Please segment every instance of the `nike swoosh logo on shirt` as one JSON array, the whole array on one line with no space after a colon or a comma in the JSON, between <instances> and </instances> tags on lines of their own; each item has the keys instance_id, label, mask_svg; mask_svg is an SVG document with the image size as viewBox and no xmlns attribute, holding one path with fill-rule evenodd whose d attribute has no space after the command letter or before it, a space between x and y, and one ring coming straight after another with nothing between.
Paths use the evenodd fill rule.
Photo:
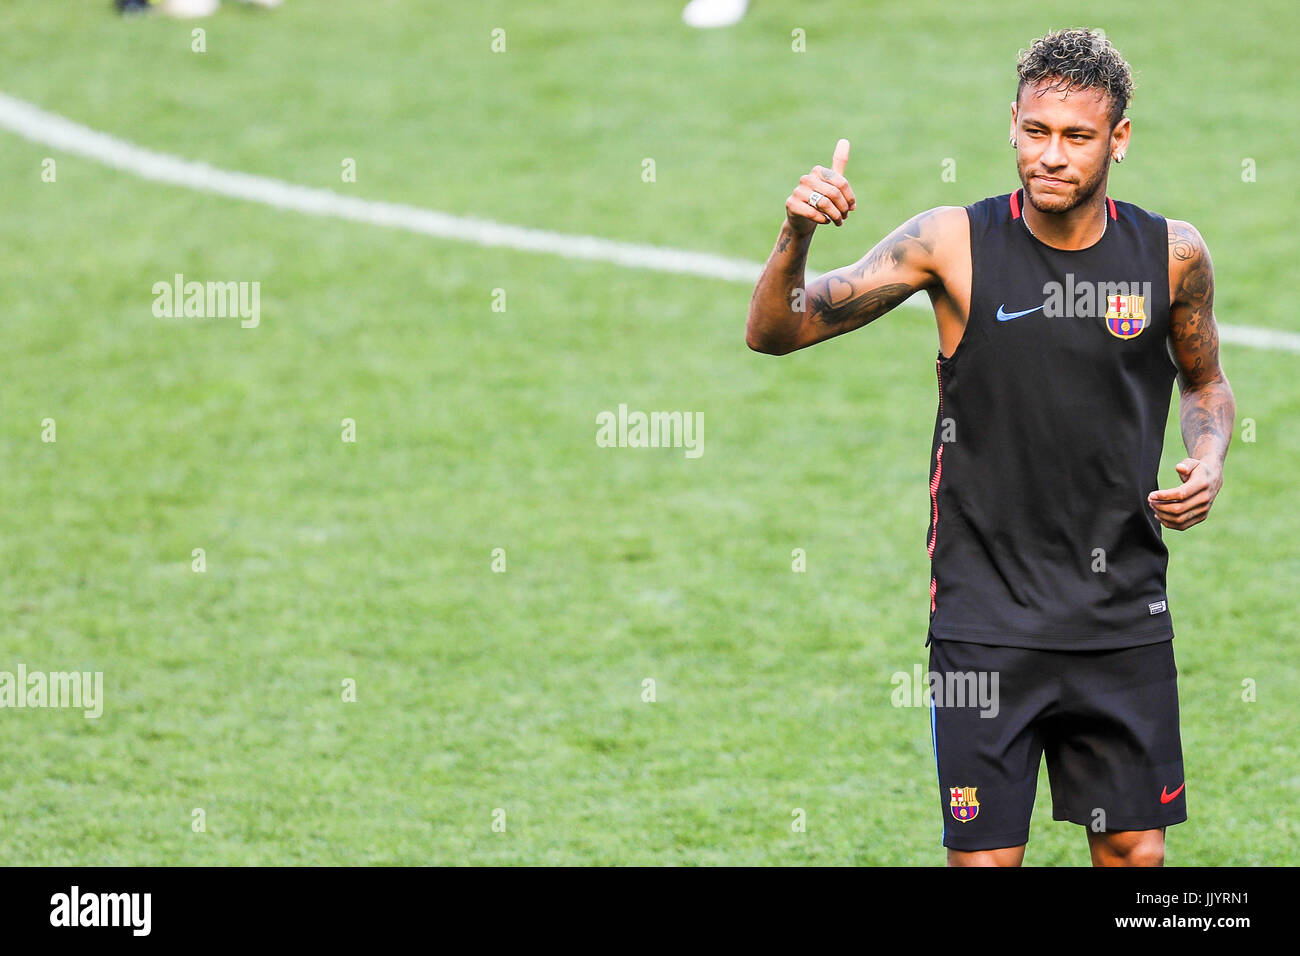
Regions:
<instances>
[{"instance_id":1,"label":"nike swoosh logo on shirt","mask_svg":"<svg viewBox=\"0 0 1300 956\"><path fill-rule=\"evenodd\" d=\"M1005 305L999 307L996 319L1000 322L1005 322L1037 311L1045 307L1043 305L1030 309L1018 312L1010 313L1005 312Z\"/></svg>"},{"instance_id":2,"label":"nike swoosh logo on shirt","mask_svg":"<svg viewBox=\"0 0 1300 956\"><path fill-rule=\"evenodd\" d=\"M1162 788L1161 800L1162 804L1167 804L1176 798L1183 790L1185 786L1185 782L1175 790L1173 794L1169 794L1167 791L1167 787Z\"/></svg>"}]
</instances>

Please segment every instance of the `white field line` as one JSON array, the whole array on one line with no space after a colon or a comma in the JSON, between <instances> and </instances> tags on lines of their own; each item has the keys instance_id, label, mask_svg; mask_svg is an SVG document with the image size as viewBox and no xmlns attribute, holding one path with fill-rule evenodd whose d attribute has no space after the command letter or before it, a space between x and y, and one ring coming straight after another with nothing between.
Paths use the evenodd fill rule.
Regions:
<instances>
[{"instance_id":1,"label":"white field line","mask_svg":"<svg viewBox=\"0 0 1300 956\"><path fill-rule=\"evenodd\" d=\"M142 178L306 214L337 218L489 247L499 247L616 264L628 267L752 284L760 274L763 264L703 253L509 225L486 220L456 216L407 205L349 197L324 189L297 185L275 179L231 171L153 151L91 129L0 92L0 126L31 141L99 162ZM1219 325L1222 342L1300 353L1300 333L1251 327ZM919 293L906 304L929 307L927 297Z\"/></svg>"},{"instance_id":2,"label":"white field line","mask_svg":"<svg viewBox=\"0 0 1300 956\"><path fill-rule=\"evenodd\" d=\"M1300 334L1281 330L1247 326L1219 324L1220 342L1272 350L1300 352Z\"/></svg>"}]
</instances>

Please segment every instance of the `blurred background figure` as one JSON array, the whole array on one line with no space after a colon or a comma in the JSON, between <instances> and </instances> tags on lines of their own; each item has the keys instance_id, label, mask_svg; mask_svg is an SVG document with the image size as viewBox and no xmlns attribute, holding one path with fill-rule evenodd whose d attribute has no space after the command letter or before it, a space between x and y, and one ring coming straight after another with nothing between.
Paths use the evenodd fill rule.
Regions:
<instances>
[{"instance_id":1,"label":"blurred background figure","mask_svg":"<svg viewBox=\"0 0 1300 956\"><path fill-rule=\"evenodd\" d=\"M712 28L730 26L740 21L747 10L748 0L690 0L682 12L683 20L688 25L699 28Z\"/></svg>"},{"instance_id":2,"label":"blurred background figure","mask_svg":"<svg viewBox=\"0 0 1300 956\"><path fill-rule=\"evenodd\" d=\"M177 18L194 18L212 15L217 11L220 5L220 0L115 0L116 9L124 14L154 11ZM283 0L240 0L243 2L258 6L269 8L278 6Z\"/></svg>"}]
</instances>

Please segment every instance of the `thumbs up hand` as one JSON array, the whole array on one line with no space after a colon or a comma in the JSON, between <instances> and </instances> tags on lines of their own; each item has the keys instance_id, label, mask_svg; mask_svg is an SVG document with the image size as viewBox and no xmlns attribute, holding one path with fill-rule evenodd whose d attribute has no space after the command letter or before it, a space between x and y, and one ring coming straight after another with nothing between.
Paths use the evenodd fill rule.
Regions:
<instances>
[{"instance_id":1,"label":"thumbs up hand","mask_svg":"<svg viewBox=\"0 0 1300 956\"><path fill-rule=\"evenodd\" d=\"M821 223L833 222L840 227L856 205L852 189L843 174L849 158L850 144L847 139L840 139L835 147L831 169L818 165L803 176L786 202L787 217L792 229L799 235L808 235Z\"/></svg>"}]
</instances>

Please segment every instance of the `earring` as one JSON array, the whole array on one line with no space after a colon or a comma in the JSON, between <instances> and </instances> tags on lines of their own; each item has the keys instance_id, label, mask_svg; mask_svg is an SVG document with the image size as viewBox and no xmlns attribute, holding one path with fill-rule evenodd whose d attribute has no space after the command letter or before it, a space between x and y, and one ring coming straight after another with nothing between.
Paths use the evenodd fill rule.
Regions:
<instances>
[{"instance_id":1,"label":"earring","mask_svg":"<svg viewBox=\"0 0 1300 956\"><path fill-rule=\"evenodd\" d=\"M1124 158L1124 153L1119 153L1114 155L1114 160L1117 164L1122 162Z\"/></svg>"},{"instance_id":2,"label":"earring","mask_svg":"<svg viewBox=\"0 0 1300 956\"><path fill-rule=\"evenodd\" d=\"M1012 147L1016 147L1016 142L1015 138L1010 138L1009 142Z\"/></svg>"}]
</instances>

